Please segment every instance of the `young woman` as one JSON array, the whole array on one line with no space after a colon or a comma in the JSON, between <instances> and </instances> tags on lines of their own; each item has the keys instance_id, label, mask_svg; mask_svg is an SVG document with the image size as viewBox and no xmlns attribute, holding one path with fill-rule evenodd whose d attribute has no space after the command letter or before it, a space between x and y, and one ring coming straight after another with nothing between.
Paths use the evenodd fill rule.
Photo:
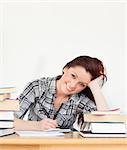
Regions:
<instances>
[{"instance_id":1,"label":"young woman","mask_svg":"<svg viewBox=\"0 0 127 150\"><path fill-rule=\"evenodd\" d=\"M61 76L53 77L42 78L34 81L28 84L23 92L19 97L20 105L20 111L15 113L15 120L14 122L16 130L46 130L46 129L59 127L60 128L68 128L72 129L77 116L78 115L91 112L97 110L107 110L108 108L107 104L101 92L101 88L106 78L104 71L103 63L99 59L88 56L79 56L66 64L63 68L63 72ZM27 111L29 111L28 120L23 120L24 117Z\"/></svg>"}]
</instances>

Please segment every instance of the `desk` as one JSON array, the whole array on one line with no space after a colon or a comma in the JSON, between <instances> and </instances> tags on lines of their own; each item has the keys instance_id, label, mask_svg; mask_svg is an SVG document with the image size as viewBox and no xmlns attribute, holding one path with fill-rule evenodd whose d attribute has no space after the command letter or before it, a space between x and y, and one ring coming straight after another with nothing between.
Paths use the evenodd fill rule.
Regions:
<instances>
[{"instance_id":1,"label":"desk","mask_svg":"<svg viewBox=\"0 0 127 150\"><path fill-rule=\"evenodd\" d=\"M82 138L78 133L74 132L75 133L70 133L65 135L65 137L63 137L57 138L59 137L51 138L44 138L20 137L18 135L14 134L15 135L5 136L0 138L0 150L127 150L127 138Z\"/></svg>"}]
</instances>

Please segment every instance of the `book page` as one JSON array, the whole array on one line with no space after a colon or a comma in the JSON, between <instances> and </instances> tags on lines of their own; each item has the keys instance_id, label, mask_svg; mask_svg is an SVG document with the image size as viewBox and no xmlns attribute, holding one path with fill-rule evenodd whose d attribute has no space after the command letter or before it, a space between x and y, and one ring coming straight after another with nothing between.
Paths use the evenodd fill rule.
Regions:
<instances>
[{"instance_id":1,"label":"book page","mask_svg":"<svg viewBox=\"0 0 127 150\"><path fill-rule=\"evenodd\" d=\"M56 132L52 131L49 132L45 131L15 131L19 136L28 137L53 137L60 136L64 136L64 133L60 132Z\"/></svg>"}]
</instances>

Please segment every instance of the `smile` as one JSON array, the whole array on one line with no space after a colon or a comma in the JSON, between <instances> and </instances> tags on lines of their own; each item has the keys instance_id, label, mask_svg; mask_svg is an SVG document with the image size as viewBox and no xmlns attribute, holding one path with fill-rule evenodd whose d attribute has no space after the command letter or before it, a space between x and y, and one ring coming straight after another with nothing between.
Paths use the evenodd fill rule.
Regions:
<instances>
[{"instance_id":1,"label":"smile","mask_svg":"<svg viewBox=\"0 0 127 150\"><path fill-rule=\"evenodd\" d=\"M66 85L66 87L67 91L71 92L75 90L73 89L72 89Z\"/></svg>"}]
</instances>

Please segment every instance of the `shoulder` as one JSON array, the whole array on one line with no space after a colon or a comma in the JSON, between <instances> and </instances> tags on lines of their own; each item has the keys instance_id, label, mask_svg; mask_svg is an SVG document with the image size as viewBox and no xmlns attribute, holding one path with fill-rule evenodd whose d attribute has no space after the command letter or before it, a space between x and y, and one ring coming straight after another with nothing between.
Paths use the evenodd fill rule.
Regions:
<instances>
[{"instance_id":1,"label":"shoulder","mask_svg":"<svg viewBox=\"0 0 127 150\"><path fill-rule=\"evenodd\" d=\"M36 89L34 90L38 89L39 91L43 91L48 88L49 88L49 86L53 83L51 82L55 82L56 81L56 77L42 77L42 78L34 80L28 83L26 87L29 88Z\"/></svg>"},{"instance_id":2,"label":"shoulder","mask_svg":"<svg viewBox=\"0 0 127 150\"><path fill-rule=\"evenodd\" d=\"M28 96L32 94L33 95L37 96L37 97L41 95L42 93L46 91L46 89L48 89L51 82L51 81L55 81L55 77L42 77L44 78L37 79L27 83L23 90L23 92L19 95L22 96Z\"/></svg>"},{"instance_id":3,"label":"shoulder","mask_svg":"<svg viewBox=\"0 0 127 150\"><path fill-rule=\"evenodd\" d=\"M55 80L55 77L41 77L43 78L33 80L30 82L28 82L27 86L36 86L47 85L53 80Z\"/></svg>"}]
</instances>

